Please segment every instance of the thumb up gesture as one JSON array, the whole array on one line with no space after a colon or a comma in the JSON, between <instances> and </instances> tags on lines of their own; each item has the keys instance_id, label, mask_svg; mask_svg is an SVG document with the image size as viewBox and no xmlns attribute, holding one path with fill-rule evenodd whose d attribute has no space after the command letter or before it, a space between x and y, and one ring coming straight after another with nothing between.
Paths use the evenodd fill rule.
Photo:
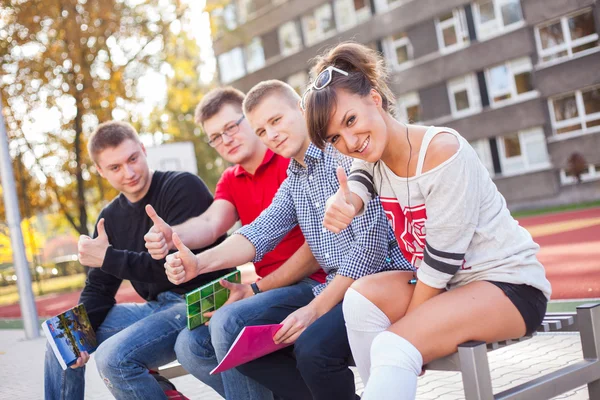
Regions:
<instances>
[{"instance_id":1,"label":"thumb up gesture","mask_svg":"<svg viewBox=\"0 0 600 400\"><path fill-rule=\"evenodd\" d=\"M342 166L338 167L336 172L340 187L336 193L326 201L326 209L323 223L324 227L334 233L339 233L348 226L356 215L357 211L351 200L352 194L348 185L348 178Z\"/></svg>"},{"instance_id":2,"label":"thumb up gesture","mask_svg":"<svg viewBox=\"0 0 600 400\"><path fill-rule=\"evenodd\" d=\"M102 266L106 252L106 251L110 245L105 229L104 222L105 224L104 217L98 221L97 228L97 236L93 239L86 235L81 235L78 242L78 256L80 264L93 268L98 268Z\"/></svg>"},{"instance_id":3,"label":"thumb up gesture","mask_svg":"<svg viewBox=\"0 0 600 400\"><path fill-rule=\"evenodd\" d=\"M164 265L166 274L170 282L176 285L184 283L194 278L199 275L200 271L199 261L194 253L187 247L183 243L180 239L177 233L173 233L173 242L178 251L166 257L166 261Z\"/></svg>"},{"instance_id":4,"label":"thumb up gesture","mask_svg":"<svg viewBox=\"0 0 600 400\"><path fill-rule=\"evenodd\" d=\"M151 219L154 225L149 230L144 237L145 242L145 246L152 257L157 260L162 260L168 255L169 250L173 248L173 243L172 239L173 231L170 225L167 224L156 212L152 206L148 204L145 208L147 214Z\"/></svg>"}]
</instances>

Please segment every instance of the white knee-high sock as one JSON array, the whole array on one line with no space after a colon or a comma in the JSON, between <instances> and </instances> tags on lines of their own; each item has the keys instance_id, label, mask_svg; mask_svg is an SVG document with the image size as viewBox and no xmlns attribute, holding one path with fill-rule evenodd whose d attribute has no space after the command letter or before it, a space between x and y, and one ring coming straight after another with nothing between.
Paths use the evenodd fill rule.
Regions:
<instances>
[{"instance_id":1,"label":"white knee-high sock","mask_svg":"<svg viewBox=\"0 0 600 400\"><path fill-rule=\"evenodd\" d=\"M371 366L371 345L375 337L380 333L386 330L391 324L385 313L369 300L354 289L350 288L346 292L343 304L343 312L345 320L350 347L360 375L363 382L366 385L369 379L369 373Z\"/></svg>"},{"instance_id":2,"label":"white knee-high sock","mask_svg":"<svg viewBox=\"0 0 600 400\"><path fill-rule=\"evenodd\" d=\"M421 371L423 361L420 352L407 340L393 333L386 331L378 335L374 340L371 349L371 375L361 400L414 400L416 395L417 383L418 376Z\"/></svg>"}]
</instances>

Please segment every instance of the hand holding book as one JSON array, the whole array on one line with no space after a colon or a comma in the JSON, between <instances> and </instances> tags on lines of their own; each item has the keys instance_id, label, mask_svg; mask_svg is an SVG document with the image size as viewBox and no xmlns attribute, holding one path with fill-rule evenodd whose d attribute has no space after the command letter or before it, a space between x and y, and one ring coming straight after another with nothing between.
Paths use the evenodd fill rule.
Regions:
<instances>
[{"instance_id":1,"label":"hand holding book","mask_svg":"<svg viewBox=\"0 0 600 400\"><path fill-rule=\"evenodd\" d=\"M282 321L282 327L273 337L275 344L291 344L295 342L304 330L310 326L320 316L314 307L310 304L295 311Z\"/></svg>"}]
</instances>

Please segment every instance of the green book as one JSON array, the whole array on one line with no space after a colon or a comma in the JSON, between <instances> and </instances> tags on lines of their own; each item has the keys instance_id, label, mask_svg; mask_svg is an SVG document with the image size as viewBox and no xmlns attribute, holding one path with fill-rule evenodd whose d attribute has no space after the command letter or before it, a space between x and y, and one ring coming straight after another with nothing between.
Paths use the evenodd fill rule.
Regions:
<instances>
[{"instance_id":1,"label":"green book","mask_svg":"<svg viewBox=\"0 0 600 400\"><path fill-rule=\"evenodd\" d=\"M207 322L209 318L204 316L204 313L217 310L227 301L230 291L220 284L220 280L223 279L233 283L241 283L241 274L239 270L236 270L196 289L186 294L187 312L187 327L191 330Z\"/></svg>"}]
</instances>

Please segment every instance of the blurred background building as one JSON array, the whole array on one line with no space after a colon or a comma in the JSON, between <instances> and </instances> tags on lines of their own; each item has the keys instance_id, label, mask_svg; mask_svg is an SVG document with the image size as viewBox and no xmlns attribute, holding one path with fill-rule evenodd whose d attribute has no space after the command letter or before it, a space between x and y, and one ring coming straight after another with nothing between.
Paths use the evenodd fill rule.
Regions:
<instances>
[{"instance_id":1,"label":"blurred background building","mask_svg":"<svg viewBox=\"0 0 600 400\"><path fill-rule=\"evenodd\" d=\"M309 81L310 60L318 53L344 40L352 39L367 44L383 54L391 71L391 86L397 97L397 116L416 123L446 126L456 129L469 140L513 210L596 200L600 198L600 7L595 0L301 0L276 1L256 0L208 0L214 32L213 42L221 84L233 86L246 91L263 79L280 79L286 81L301 92Z\"/></svg>"}]
</instances>

